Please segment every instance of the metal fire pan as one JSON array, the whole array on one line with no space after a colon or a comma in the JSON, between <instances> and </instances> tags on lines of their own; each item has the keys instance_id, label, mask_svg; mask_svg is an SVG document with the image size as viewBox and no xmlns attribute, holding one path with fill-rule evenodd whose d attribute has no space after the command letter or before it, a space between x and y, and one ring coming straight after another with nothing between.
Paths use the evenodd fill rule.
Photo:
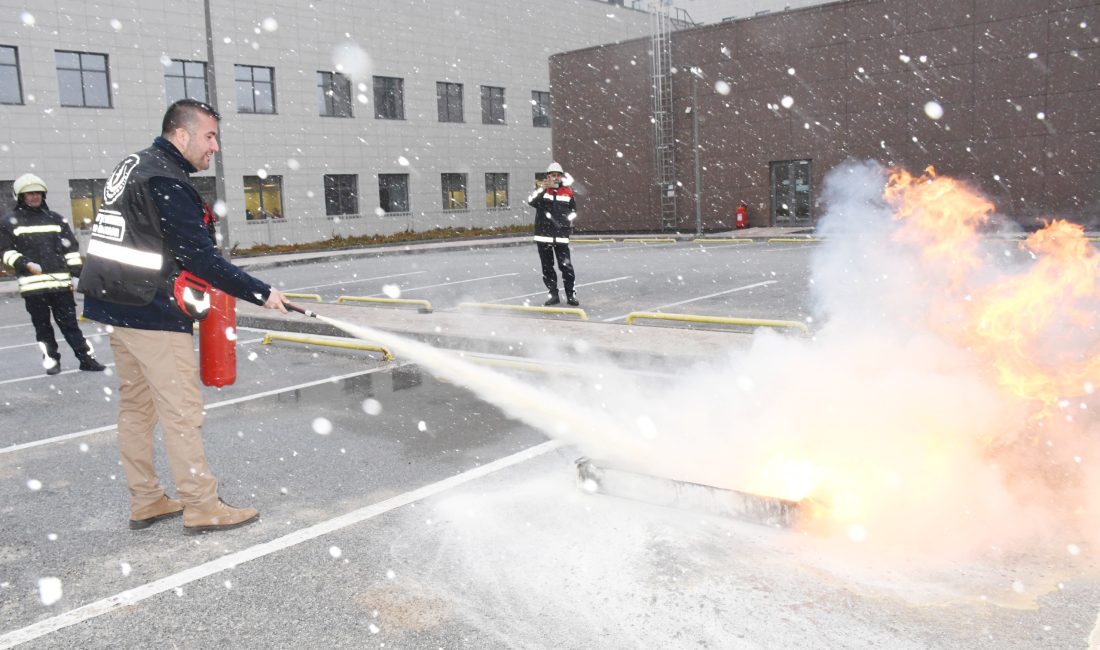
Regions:
<instances>
[{"instance_id":1,"label":"metal fire pan","mask_svg":"<svg viewBox=\"0 0 1100 650\"><path fill-rule=\"evenodd\" d=\"M583 490L683 510L726 517L768 526L789 528L795 526L803 514L800 502L643 474L608 467L582 456L575 461L578 474L578 484Z\"/></svg>"}]
</instances>

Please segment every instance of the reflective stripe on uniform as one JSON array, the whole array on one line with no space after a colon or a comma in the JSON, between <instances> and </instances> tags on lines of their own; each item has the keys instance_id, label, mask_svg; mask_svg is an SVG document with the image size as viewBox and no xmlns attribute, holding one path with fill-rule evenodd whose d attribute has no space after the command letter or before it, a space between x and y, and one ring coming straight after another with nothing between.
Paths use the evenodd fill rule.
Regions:
<instances>
[{"instance_id":1,"label":"reflective stripe on uniform","mask_svg":"<svg viewBox=\"0 0 1100 650\"><path fill-rule=\"evenodd\" d=\"M554 197L556 201L561 201L568 202L572 199L572 195L563 195L559 194Z\"/></svg>"},{"instance_id":2,"label":"reflective stripe on uniform","mask_svg":"<svg viewBox=\"0 0 1100 650\"><path fill-rule=\"evenodd\" d=\"M67 264L71 265L80 265L81 263L80 255L77 251L72 253L66 253L65 257Z\"/></svg>"},{"instance_id":3,"label":"reflective stripe on uniform","mask_svg":"<svg viewBox=\"0 0 1100 650\"><path fill-rule=\"evenodd\" d=\"M22 255L19 251L13 250L9 250L4 252L3 257L3 262L8 265L14 267L15 261L19 259Z\"/></svg>"},{"instance_id":4,"label":"reflective stripe on uniform","mask_svg":"<svg viewBox=\"0 0 1100 650\"><path fill-rule=\"evenodd\" d=\"M569 237L551 237L536 235L533 241L545 243L569 244Z\"/></svg>"},{"instance_id":5,"label":"reflective stripe on uniform","mask_svg":"<svg viewBox=\"0 0 1100 650\"><path fill-rule=\"evenodd\" d=\"M153 270L161 270L163 263L163 256L159 253L146 252L107 242L97 239L91 239L87 249L87 255L100 257L118 262L126 265Z\"/></svg>"},{"instance_id":6,"label":"reflective stripe on uniform","mask_svg":"<svg viewBox=\"0 0 1100 650\"><path fill-rule=\"evenodd\" d=\"M64 289L71 287L71 276L67 273L54 273L50 274L45 274L29 276L22 276L18 278L19 287L21 292L35 291L38 290L60 288Z\"/></svg>"},{"instance_id":7,"label":"reflective stripe on uniform","mask_svg":"<svg viewBox=\"0 0 1100 650\"><path fill-rule=\"evenodd\" d=\"M51 233L61 233L61 226L55 224L53 225L25 226L15 227L12 232L15 236L19 236L28 234Z\"/></svg>"}]
</instances>

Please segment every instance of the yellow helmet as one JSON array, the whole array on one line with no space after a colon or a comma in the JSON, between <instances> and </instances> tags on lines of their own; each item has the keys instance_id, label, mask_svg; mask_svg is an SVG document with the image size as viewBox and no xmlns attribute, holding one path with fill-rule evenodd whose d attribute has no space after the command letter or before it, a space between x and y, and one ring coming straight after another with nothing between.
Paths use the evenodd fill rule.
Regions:
<instances>
[{"instance_id":1,"label":"yellow helmet","mask_svg":"<svg viewBox=\"0 0 1100 650\"><path fill-rule=\"evenodd\" d=\"M31 173L26 173L15 180L13 184L13 193L16 199L21 194L31 192L42 192L44 195L48 190L43 180Z\"/></svg>"}]
</instances>

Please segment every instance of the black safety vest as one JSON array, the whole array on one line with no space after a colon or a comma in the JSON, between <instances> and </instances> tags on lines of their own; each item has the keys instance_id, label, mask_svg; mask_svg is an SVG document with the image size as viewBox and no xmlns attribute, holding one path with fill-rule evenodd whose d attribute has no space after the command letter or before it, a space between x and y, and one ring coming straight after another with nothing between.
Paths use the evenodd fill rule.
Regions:
<instances>
[{"instance_id":1,"label":"black safety vest","mask_svg":"<svg viewBox=\"0 0 1100 650\"><path fill-rule=\"evenodd\" d=\"M149 182L152 177L165 177L177 179L190 186L187 171L156 145L126 157L114 170L104 186L103 203L94 220L79 289L83 293L109 302L130 305L146 305L152 300L156 291L167 286L169 277L177 271L174 258L166 252L159 212L152 198Z\"/></svg>"}]
</instances>

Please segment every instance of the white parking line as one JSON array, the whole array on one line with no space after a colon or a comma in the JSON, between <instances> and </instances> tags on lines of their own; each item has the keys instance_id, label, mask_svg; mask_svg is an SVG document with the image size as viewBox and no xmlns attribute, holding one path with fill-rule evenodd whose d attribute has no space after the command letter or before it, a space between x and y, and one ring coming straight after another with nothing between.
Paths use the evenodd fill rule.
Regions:
<instances>
[{"instance_id":1,"label":"white parking line","mask_svg":"<svg viewBox=\"0 0 1100 650\"><path fill-rule=\"evenodd\" d=\"M379 276L367 278L360 278L331 283L312 285L289 289L280 289L280 291L293 293L302 291L306 289L312 289L364 282L375 280L386 279L421 274L427 271L415 271L411 272Z\"/></svg>"},{"instance_id":2,"label":"white parking line","mask_svg":"<svg viewBox=\"0 0 1100 650\"><path fill-rule=\"evenodd\" d=\"M21 327L30 327L32 323L24 323L26 324L22 324L6 325L0 326L0 329L7 329Z\"/></svg>"},{"instance_id":3,"label":"white parking line","mask_svg":"<svg viewBox=\"0 0 1100 650\"><path fill-rule=\"evenodd\" d=\"M0 380L0 385L35 380L80 372L78 369L72 369L68 370L64 370L56 375L51 376L42 374ZM240 340L236 343L240 346L263 341L262 337L257 339ZM105 363L105 367L113 367L115 363ZM237 328L240 329L252 329L250 328ZM37 343L32 343L31 345L37 345Z\"/></svg>"},{"instance_id":4,"label":"white parking line","mask_svg":"<svg viewBox=\"0 0 1100 650\"><path fill-rule=\"evenodd\" d=\"M771 280L740 287L707 295L667 304L651 308L644 311L655 311L710 298L741 291L777 283L779 281ZM628 314L604 319L603 322L611 322L627 318Z\"/></svg>"},{"instance_id":5,"label":"white parking line","mask_svg":"<svg viewBox=\"0 0 1100 650\"><path fill-rule=\"evenodd\" d=\"M38 344L36 341L31 343L26 343L0 347L0 351L4 350L20 348L24 347L37 346Z\"/></svg>"},{"instance_id":6,"label":"white parking line","mask_svg":"<svg viewBox=\"0 0 1100 650\"><path fill-rule=\"evenodd\" d=\"M513 296L491 300L490 303L496 303L535 296L545 296L548 292L544 290L543 291ZM631 278L633 276L622 276L620 277L584 283L579 283L574 286L579 288L607 283L616 282Z\"/></svg>"},{"instance_id":7,"label":"white parking line","mask_svg":"<svg viewBox=\"0 0 1100 650\"><path fill-rule=\"evenodd\" d=\"M302 529L267 542L261 543L132 589L124 591L0 636L0 650L10 648L62 629L139 602L154 596L235 567L239 565L294 546L373 518L399 508L431 497L506 468L525 462L553 450L561 445L557 440L551 440L462 473Z\"/></svg>"},{"instance_id":8,"label":"white parking line","mask_svg":"<svg viewBox=\"0 0 1100 650\"><path fill-rule=\"evenodd\" d=\"M466 283L519 275L518 273L508 273L504 274L474 278L450 282L401 289L402 294L411 291L448 286ZM381 293L370 294L373 297L385 296L387 294Z\"/></svg>"},{"instance_id":9,"label":"white parking line","mask_svg":"<svg viewBox=\"0 0 1100 650\"><path fill-rule=\"evenodd\" d=\"M205 410L210 410L291 391L323 384L335 382L384 370L392 369L392 366L382 366L376 368L344 374L286 387L265 391L244 396L215 402L205 405ZM63 442L115 429L117 425L113 424L44 439L9 446L0 448L0 455L51 444Z\"/></svg>"}]
</instances>

